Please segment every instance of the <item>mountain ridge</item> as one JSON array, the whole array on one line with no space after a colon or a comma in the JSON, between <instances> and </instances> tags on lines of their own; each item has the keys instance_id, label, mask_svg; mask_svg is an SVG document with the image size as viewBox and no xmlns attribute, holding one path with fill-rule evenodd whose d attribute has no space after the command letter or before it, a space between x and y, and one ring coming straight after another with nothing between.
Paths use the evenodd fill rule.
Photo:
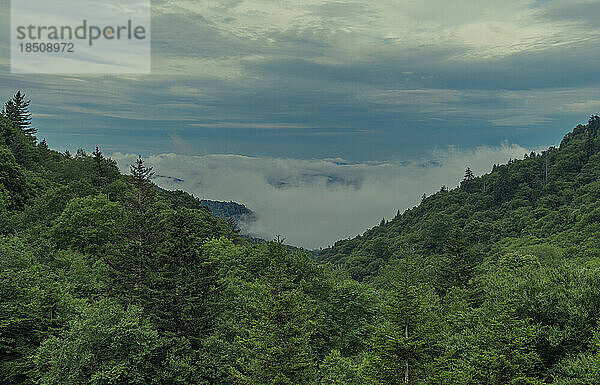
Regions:
<instances>
[{"instance_id":1,"label":"mountain ridge","mask_svg":"<svg viewBox=\"0 0 600 385\"><path fill-rule=\"evenodd\" d=\"M600 175L598 171L600 164L600 141L598 134L600 119L592 115L587 125L580 125L565 135L559 147L552 146L540 153L531 152L519 160L510 160L507 164L495 165L490 173L475 177L471 180L463 180L457 188L450 190L443 187L436 193L423 199L418 206L408 209L388 222L384 222L349 240L339 240L332 246L320 251L317 261L345 265L354 278L361 279L376 275L379 268L390 261L398 244L412 244L423 254L432 256L442 254L445 242L454 227L462 227L470 244L481 254L488 253L515 238L532 237L531 242L551 237L557 231L563 232L574 229L580 222L574 219L568 223L568 228L541 226L544 221L556 223L556 215L553 210L570 203L577 195L568 192L581 189L597 187L594 183ZM555 240L553 244L573 244L566 239Z\"/></svg>"}]
</instances>

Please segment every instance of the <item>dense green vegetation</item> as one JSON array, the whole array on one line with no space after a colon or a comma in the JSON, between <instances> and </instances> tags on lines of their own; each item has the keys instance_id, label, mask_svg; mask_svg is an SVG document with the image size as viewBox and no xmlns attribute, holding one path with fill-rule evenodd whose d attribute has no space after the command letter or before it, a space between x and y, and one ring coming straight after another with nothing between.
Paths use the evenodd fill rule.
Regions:
<instances>
[{"instance_id":1,"label":"dense green vegetation","mask_svg":"<svg viewBox=\"0 0 600 385\"><path fill-rule=\"evenodd\" d=\"M206 206L210 209L212 214L222 219L227 219L232 218L239 222L245 222L249 223L255 220L255 213L246 207L245 205L234 202L225 202L209 200L202 199L200 203Z\"/></svg>"},{"instance_id":2,"label":"dense green vegetation","mask_svg":"<svg viewBox=\"0 0 600 385\"><path fill-rule=\"evenodd\" d=\"M392 384L591 384L600 382L600 178L600 118L596 117L567 135L559 147L500 166L481 178L468 173L458 189L442 191L423 200L422 204L352 240L341 241L314 260L306 253L283 246L281 241L252 244L240 237L234 225L214 216L198 199L185 193L159 190L151 181L152 172L140 158L131 168L130 175L120 175L114 162L98 151L60 154L36 139L22 93L20 110L8 104L0 121L0 382L10 384Z\"/></svg>"}]
</instances>

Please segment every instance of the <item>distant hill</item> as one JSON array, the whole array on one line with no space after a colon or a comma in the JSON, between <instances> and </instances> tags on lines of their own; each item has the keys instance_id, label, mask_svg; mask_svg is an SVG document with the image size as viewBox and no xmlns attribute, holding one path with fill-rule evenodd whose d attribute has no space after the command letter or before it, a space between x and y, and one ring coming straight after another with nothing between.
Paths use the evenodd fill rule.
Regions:
<instances>
[{"instance_id":1,"label":"distant hill","mask_svg":"<svg viewBox=\"0 0 600 385\"><path fill-rule=\"evenodd\" d=\"M190 209L206 209L210 210L211 214L224 220L233 219L241 226L248 225L256 220L256 214L244 205L231 201L227 202L208 200L202 200L188 193L181 190L174 190L172 191L160 189L164 195L169 197L169 199L172 203L173 207L184 207Z\"/></svg>"},{"instance_id":2,"label":"distant hill","mask_svg":"<svg viewBox=\"0 0 600 385\"><path fill-rule=\"evenodd\" d=\"M213 215L223 219L233 218L238 223L250 224L256 220L256 214L252 210L248 209L245 205L231 201L227 202L208 200L204 199L200 201L202 205L204 205L208 207Z\"/></svg>"}]
</instances>

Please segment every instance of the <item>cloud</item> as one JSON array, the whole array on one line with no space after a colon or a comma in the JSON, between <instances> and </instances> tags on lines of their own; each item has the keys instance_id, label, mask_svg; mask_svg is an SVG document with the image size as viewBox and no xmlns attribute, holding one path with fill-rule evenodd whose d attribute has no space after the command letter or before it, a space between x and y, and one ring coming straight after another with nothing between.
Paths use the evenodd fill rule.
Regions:
<instances>
[{"instance_id":1,"label":"cloud","mask_svg":"<svg viewBox=\"0 0 600 385\"><path fill-rule=\"evenodd\" d=\"M568 103L563 105L562 108L563 111L573 113L573 112L583 114L590 114L597 113L600 109L600 100L591 99L593 100L588 100L580 102Z\"/></svg>"},{"instance_id":2,"label":"cloud","mask_svg":"<svg viewBox=\"0 0 600 385\"><path fill-rule=\"evenodd\" d=\"M506 162L510 158L521 158L528 150L520 146L505 143L496 147L481 147L466 151L455 148L438 149L429 154L426 158L409 161L364 162L360 163L348 162L341 158L304 160L298 159L215 154L202 156L194 156L166 153L147 157L147 164L153 167L157 174L169 177L156 178L156 182L163 188L185 190L201 198L226 201L233 200L244 204L257 213L258 219L247 231L252 234L270 240L276 235L283 235L289 243L311 249L330 245L337 240L358 234L379 222L383 216L388 219L394 216L398 208L402 211L418 203L423 193L431 194L439 189L441 185L454 186L459 183L468 165L479 175L488 172L494 163ZM137 156L115 152L112 156L124 172Z\"/></svg>"},{"instance_id":3,"label":"cloud","mask_svg":"<svg viewBox=\"0 0 600 385\"><path fill-rule=\"evenodd\" d=\"M520 127L535 126L552 121L552 119L543 116L527 115L514 115L516 116L505 117L507 118L494 119L490 120L490 123L495 126L505 126Z\"/></svg>"},{"instance_id":4,"label":"cloud","mask_svg":"<svg viewBox=\"0 0 600 385\"><path fill-rule=\"evenodd\" d=\"M192 123L188 125L192 127L213 128L242 128L261 129L265 130L280 129L295 129L314 128L318 127L298 124L282 123L271 123L267 122L263 123L243 122L221 122L217 123Z\"/></svg>"},{"instance_id":5,"label":"cloud","mask_svg":"<svg viewBox=\"0 0 600 385\"><path fill-rule=\"evenodd\" d=\"M261 0L153 0L152 42L153 68L152 76L20 76L7 73L9 24L8 7L0 11L0 36L0 92L6 100L16 89L23 89L32 100L34 123L49 145L60 149L99 146L106 152L161 153L172 151L188 154L237 153L276 157L309 158L342 157L354 161L420 156L436 146L459 145L463 148L509 140L529 147L556 143L568 128L587 120L587 101L600 100L600 51L596 49L600 36L597 20L597 1L544 1L522 0L493 1L331 0L283 1Z\"/></svg>"}]
</instances>

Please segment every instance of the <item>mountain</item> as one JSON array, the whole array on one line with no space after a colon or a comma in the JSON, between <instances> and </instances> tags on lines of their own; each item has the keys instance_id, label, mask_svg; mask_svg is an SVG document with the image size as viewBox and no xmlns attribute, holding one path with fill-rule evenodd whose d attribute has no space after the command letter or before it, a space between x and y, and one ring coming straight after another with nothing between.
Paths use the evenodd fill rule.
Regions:
<instances>
[{"instance_id":1,"label":"mountain","mask_svg":"<svg viewBox=\"0 0 600 385\"><path fill-rule=\"evenodd\" d=\"M234 222L216 217L201 200L183 191L162 191L152 182L152 172L140 158L131 167L131 175L121 175L114 161L100 152L58 153L36 138L26 118L28 103L0 116L0 384L191 384L386 385L409 383L421 385L597 384L600 376L600 118L595 116L566 135L560 146L494 167L491 173L477 177L468 172L458 189L442 189L411 209L353 239L340 241L320 253L317 264L308 252L284 246L282 241L252 243L241 236ZM215 210L230 215L248 214L242 205L215 204Z\"/></svg>"},{"instance_id":2,"label":"mountain","mask_svg":"<svg viewBox=\"0 0 600 385\"><path fill-rule=\"evenodd\" d=\"M226 221L232 218L238 224L244 227L250 224L256 220L256 214L252 211L242 204L230 201L226 202L210 200L202 200L188 193L181 190L166 190L158 188L163 196L167 197L172 203L172 207L184 207L190 209L208 209L212 215L217 217Z\"/></svg>"},{"instance_id":3,"label":"mountain","mask_svg":"<svg viewBox=\"0 0 600 385\"><path fill-rule=\"evenodd\" d=\"M256 214L244 205L232 201L226 202L202 199L200 203L208 207L213 215L226 220L230 218L235 219L237 223L245 225L250 224L256 220Z\"/></svg>"},{"instance_id":4,"label":"mountain","mask_svg":"<svg viewBox=\"0 0 600 385\"><path fill-rule=\"evenodd\" d=\"M558 148L552 147L540 153L524 154L524 160L510 160L508 164L496 165L490 173L477 177L464 178L459 187L448 191L444 188L425 199L417 206L397 215L393 220L381 224L352 239L339 241L333 246L322 251L318 257L319 261L341 266L357 280L368 280L378 275L382 267L398 257L399 245L408 244L433 265L445 252L445 246L456 227L461 229L477 263L515 251L535 254L543 259L559 256L574 258L588 258L599 254L600 227L598 223L600 216L600 139L598 135L600 119L594 115L587 125L580 125L565 136Z\"/></svg>"}]
</instances>

